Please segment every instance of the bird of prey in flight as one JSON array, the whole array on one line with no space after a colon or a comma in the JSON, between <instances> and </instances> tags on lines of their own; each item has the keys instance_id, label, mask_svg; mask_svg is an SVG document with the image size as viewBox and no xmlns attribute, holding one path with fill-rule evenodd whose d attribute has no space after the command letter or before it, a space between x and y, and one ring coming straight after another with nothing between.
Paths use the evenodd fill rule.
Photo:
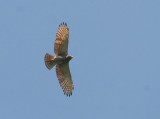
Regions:
<instances>
[{"instance_id":1,"label":"bird of prey in flight","mask_svg":"<svg viewBox=\"0 0 160 119\"><path fill-rule=\"evenodd\" d=\"M56 71L57 77L65 95L69 96L72 95L72 91L74 88L72 79L69 67L69 61L74 57L68 55L68 46L69 32L69 28L67 28L67 24L63 22L63 23L60 24L56 35L56 39L54 45L54 51L56 56L54 56L50 54L46 53L44 58L46 67L50 70L51 69L56 65Z\"/></svg>"}]
</instances>

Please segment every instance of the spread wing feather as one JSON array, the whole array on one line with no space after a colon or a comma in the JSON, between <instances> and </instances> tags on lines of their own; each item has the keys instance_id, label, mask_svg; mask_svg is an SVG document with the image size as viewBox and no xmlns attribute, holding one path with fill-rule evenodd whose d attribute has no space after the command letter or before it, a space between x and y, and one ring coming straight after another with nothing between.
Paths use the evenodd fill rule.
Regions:
<instances>
[{"instance_id":1,"label":"spread wing feather","mask_svg":"<svg viewBox=\"0 0 160 119\"><path fill-rule=\"evenodd\" d=\"M63 22L63 23L60 24L56 35L56 38L54 46L54 51L57 57L58 56L67 56L68 54L68 43L69 33L69 29L67 28L67 24Z\"/></svg>"},{"instance_id":2,"label":"spread wing feather","mask_svg":"<svg viewBox=\"0 0 160 119\"><path fill-rule=\"evenodd\" d=\"M62 63L64 64L60 64L58 65L57 63L56 67L56 71L59 82L63 90L64 94L66 94L68 96L72 95L72 89L74 88L73 83L71 76L69 67L69 63Z\"/></svg>"}]
</instances>

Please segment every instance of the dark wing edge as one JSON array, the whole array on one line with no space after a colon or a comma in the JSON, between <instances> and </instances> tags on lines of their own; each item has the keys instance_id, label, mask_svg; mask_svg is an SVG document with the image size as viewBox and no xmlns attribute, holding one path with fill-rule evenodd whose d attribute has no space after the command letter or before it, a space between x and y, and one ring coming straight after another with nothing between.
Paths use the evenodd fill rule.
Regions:
<instances>
[{"instance_id":1,"label":"dark wing edge","mask_svg":"<svg viewBox=\"0 0 160 119\"><path fill-rule=\"evenodd\" d=\"M56 71L57 77L59 81L61 87L65 95L70 96L72 95L72 90L74 89L73 82L71 76L71 75L69 67L69 63L63 63L65 64L63 64L58 65L57 63L56 67Z\"/></svg>"}]
</instances>

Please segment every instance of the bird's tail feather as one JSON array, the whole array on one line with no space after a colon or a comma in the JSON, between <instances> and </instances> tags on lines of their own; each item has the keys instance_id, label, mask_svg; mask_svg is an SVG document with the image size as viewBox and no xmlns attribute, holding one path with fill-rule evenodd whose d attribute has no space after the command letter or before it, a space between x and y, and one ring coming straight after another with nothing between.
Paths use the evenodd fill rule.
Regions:
<instances>
[{"instance_id":1,"label":"bird's tail feather","mask_svg":"<svg viewBox=\"0 0 160 119\"><path fill-rule=\"evenodd\" d=\"M55 58L56 57L50 54L46 53L45 55L45 59L44 57L46 67L50 70L51 69L56 65L56 62L54 60Z\"/></svg>"}]
</instances>

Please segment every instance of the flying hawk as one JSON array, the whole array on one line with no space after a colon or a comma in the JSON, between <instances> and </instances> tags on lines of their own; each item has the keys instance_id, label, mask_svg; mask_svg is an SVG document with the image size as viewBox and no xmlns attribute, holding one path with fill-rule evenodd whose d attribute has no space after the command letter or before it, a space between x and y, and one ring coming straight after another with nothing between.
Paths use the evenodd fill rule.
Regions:
<instances>
[{"instance_id":1,"label":"flying hawk","mask_svg":"<svg viewBox=\"0 0 160 119\"><path fill-rule=\"evenodd\" d=\"M74 87L73 84L69 67L69 61L74 57L68 55L68 46L69 32L69 28L67 28L67 24L63 22L63 23L60 24L56 35L56 39L54 45L54 51L56 56L51 55L51 54L46 53L44 58L46 67L50 70L51 69L56 65L56 71L57 77L59 81L61 87L62 87L64 94L66 94L68 96L72 95L72 91Z\"/></svg>"}]
</instances>

